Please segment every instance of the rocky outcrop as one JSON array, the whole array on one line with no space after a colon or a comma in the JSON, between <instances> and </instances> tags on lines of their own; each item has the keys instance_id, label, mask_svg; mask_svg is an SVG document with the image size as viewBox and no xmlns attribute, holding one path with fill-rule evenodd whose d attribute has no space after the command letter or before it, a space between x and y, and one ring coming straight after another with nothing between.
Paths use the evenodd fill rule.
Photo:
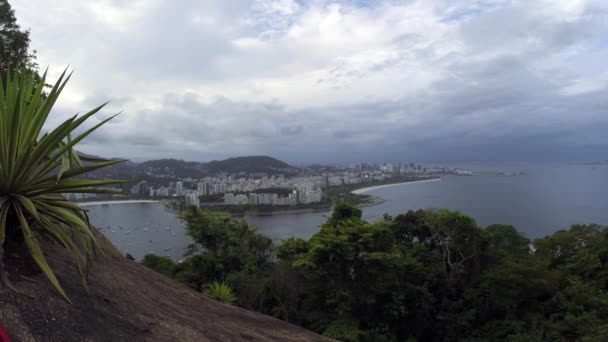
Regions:
<instances>
[{"instance_id":1,"label":"rocky outcrop","mask_svg":"<svg viewBox=\"0 0 608 342\"><path fill-rule=\"evenodd\" d=\"M84 287L69 257L61 250L55 250L47 256L60 281L73 304L69 304L54 291L42 274L32 273L34 269L23 267L24 261L14 256L7 256L7 265L12 275L29 273L28 280L12 277L13 282L25 295L7 291L0 292L0 320L14 341L214 341L331 341L312 332L265 315L217 302L143 266L114 253L107 252L97 258L88 280L88 293Z\"/></svg>"}]
</instances>

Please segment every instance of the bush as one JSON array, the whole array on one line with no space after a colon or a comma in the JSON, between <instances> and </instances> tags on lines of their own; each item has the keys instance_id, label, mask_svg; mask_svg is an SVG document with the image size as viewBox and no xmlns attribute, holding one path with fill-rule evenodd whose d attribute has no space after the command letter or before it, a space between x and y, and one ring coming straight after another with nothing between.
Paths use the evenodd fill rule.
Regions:
<instances>
[{"instance_id":1,"label":"bush","mask_svg":"<svg viewBox=\"0 0 608 342\"><path fill-rule=\"evenodd\" d=\"M102 105L81 116L73 116L54 129L44 133L43 128L54 105L70 77L65 71L48 93L44 89L46 81L46 72L41 79L33 72L17 70L11 77L10 71L5 79L0 82L0 134L0 284L13 289L3 265L4 246L14 250L26 250L57 291L67 300L67 297L45 258L43 248L55 242L67 249L72 256L85 284L87 271L98 246L86 216L81 207L65 199L61 194L72 193L92 193L121 194L122 192L108 189L103 186L123 183L127 181L79 179L86 173L122 162L82 157L75 150L75 145L115 116L104 120L72 138L72 133L81 130L86 121L102 109Z\"/></svg>"},{"instance_id":2,"label":"bush","mask_svg":"<svg viewBox=\"0 0 608 342\"><path fill-rule=\"evenodd\" d=\"M236 301L236 297L233 292L232 288L228 285L224 283L218 282L214 282L208 286L208 287L204 292L207 296L211 298L219 301L226 304L232 304Z\"/></svg>"},{"instance_id":3,"label":"bush","mask_svg":"<svg viewBox=\"0 0 608 342\"><path fill-rule=\"evenodd\" d=\"M160 273L170 277L173 277L175 273L177 265L168 257L158 256L154 254L147 254L143 260L143 264L148 267Z\"/></svg>"}]
</instances>

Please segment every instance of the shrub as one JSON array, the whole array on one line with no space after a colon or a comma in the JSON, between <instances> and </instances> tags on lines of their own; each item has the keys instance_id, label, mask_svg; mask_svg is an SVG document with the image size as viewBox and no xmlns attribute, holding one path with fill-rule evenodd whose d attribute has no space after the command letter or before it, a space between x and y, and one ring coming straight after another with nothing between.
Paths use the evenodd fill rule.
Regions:
<instances>
[{"instance_id":1,"label":"shrub","mask_svg":"<svg viewBox=\"0 0 608 342\"><path fill-rule=\"evenodd\" d=\"M215 282L210 284L204 292L207 296L211 298L227 304L233 304L237 298L233 292L232 288L228 285L222 282Z\"/></svg>"},{"instance_id":2,"label":"shrub","mask_svg":"<svg viewBox=\"0 0 608 342\"><path fill-rule=\"evenodd\" d=\"M43 253L43 248L49 242L56 242L70 252L81 275L85 288L87 270L98 247L84 210L79 206L65 199L61 194L72 193L102 193L119 194L123 192L104 188L105 186L127 182L114 180L90 180L80 179L85 173L119 163L121 160L104 160L79 156L74 147L87 136L113 118L113 116L101 121L72 138L72 134L105 106L100 106L81 116L76 115L68 119L54 129L43 133L43 129L52 108L70 78L65 70L50 91L45 91L46 72L39 81L38 75L22 70L6 77L0 88L0 283L16 291L10 283L3 263L4 247L27 250L35 262L58 292L67 300L67 296L49 266Z\"/></svg>"}]
</instances>

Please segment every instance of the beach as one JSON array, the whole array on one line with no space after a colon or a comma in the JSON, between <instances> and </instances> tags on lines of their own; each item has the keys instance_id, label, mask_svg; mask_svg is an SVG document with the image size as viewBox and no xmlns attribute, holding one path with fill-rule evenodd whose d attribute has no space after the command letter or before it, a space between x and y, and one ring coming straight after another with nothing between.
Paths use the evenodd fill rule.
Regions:
<instances>
[{"instance_id":1,"label":"beach","mask_svg":"<svg viewBox=\"0 0 608 342\"><path fill-rule=\"evenodd\" d=\"M364 194L370 191L383 188L396 186L409 184L420 183L428 182L439 181L442 179L440 178L436 178L432 179L428 179L415 181L405 182L400 183L386 184L375 186L368 187L357 189L352 191L352 193L357 194Z\"/></svg>"},{"instance_id":2,"label":"beach","mask_svg":"<svg viewBox=\"0 0 608 342\"><path fill-rule=\"evenodd\" d=\"M161 201L153 200L108 200L106 201L102 201L80 202L75 202L80 206L90 206L97 205L116 204L121 204L142 203L157 203Z\"/></svg>"}]
</instances>

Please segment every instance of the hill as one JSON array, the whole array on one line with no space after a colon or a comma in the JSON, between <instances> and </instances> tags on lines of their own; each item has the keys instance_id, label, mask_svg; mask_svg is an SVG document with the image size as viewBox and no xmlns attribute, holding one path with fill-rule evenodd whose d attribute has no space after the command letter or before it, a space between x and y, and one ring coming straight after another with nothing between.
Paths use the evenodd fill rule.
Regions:
<instances>
[{"instance_id":1,"label":"hill","mask_svg":"<svg viewBox=\"0 0 608 342\"><path fill-rule=\"evenodd\" d=\"M62 250L55 250L48 254L48 258L73 304L69 304L53 291L42 274L37 274L25 258L13 255L8 257L7 264L12 275L19 273L29 275L30 280L12 280L27 296L7 291L0 292L0 320L14 341L198 341L331 341L314 333L271 317L215 301L120 255L107 252L99 256L89 277L89 290L86 292L69 256ZM106 239L100 236L104 244L110 246Z\"/></svg>"},{"instance_id":2,"label":"hill","mask_svg":"<svg viewBox=\"0 0 608 342\"><path fill-rule=\"evenodd\" d=\"M269 175L285 174L288 175L300 172L300 170L280 160L267 156L244 156L219 161L203 162L186 161L175 159L166 159L152 160L139 163L129 161L100 170L92 172L89 176L93 178L138 179L151 181L155 183L188 178L197 179L209 176L214 176L220 174L259 174L263 173Z\"/></svg>"},{"instance_id":3,"label":"hill","mask_svg":"<svg viewBox=\"0 0 608 342\"><path fill-rule=\"evenodd\" d=\"M294 169L286 163L271 157L265 156L248 156L246 157L239 157L231 158L221 161L211 161L206 165L211 173L218 173L222 172L229 173L266 173L271 174L287 172L288 173Z\"/></svg>"}]
</instances>

